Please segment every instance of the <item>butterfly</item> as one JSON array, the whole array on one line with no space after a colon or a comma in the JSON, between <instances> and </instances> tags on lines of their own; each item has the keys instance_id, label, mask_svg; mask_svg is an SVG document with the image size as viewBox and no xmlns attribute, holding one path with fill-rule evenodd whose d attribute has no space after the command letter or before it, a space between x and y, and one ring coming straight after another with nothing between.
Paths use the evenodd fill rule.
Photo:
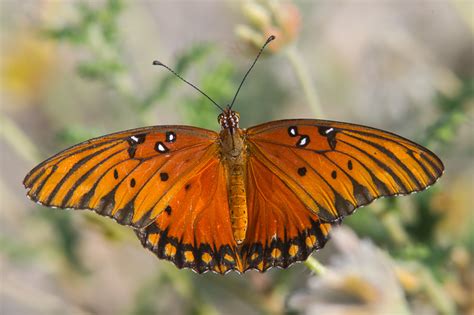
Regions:
<instances>
[{"instance_id":1,"label":"butterfly","mask_svg":"<svg viewBox=\"0 0 474 315\"><path fill-rule=\"evenodd\" d=\"M218 132L195 127L176 125L146 127L111 134L89 140L65 150L44 161L29 172L24 181L30 199L45 206L78 209L89 209L133 228L142 245L161 258L171 261L179 268L189 268L199 273L209 271L224 274L232 270L242 273L250 269L256 269L262 272L272 267L286 268L296 262L305 260L314 251L323 247L328 239L331 228L356 209L384 196L404 195L423 190L434 183L443 174L444 166L440 159L428 149L393 133L355 124L315 119L297 119L273 121L246 129L239 128L240 115L232 109L232 104L222 109L218 119L222 131ZM244 78L236 94L267 43L274 38L270 36Z\"/></svg>"}]
</instances>

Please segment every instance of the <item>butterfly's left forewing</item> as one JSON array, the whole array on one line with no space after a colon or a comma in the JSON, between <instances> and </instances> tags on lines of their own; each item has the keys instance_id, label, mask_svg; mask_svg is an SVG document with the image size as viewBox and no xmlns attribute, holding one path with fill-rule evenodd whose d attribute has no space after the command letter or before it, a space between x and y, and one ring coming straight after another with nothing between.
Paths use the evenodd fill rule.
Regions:
<instances>
[{"instance_id":1,"label":"butterfly's left forewing","mask_svg":"<svg viewBox=\"0 0 474 315\"><path fill-rule=\"evenodd\" d=\"M218 136L215 132L198 128L182 126L158 126L131 130L97 138L81 143L54 156L35 167L24 179L24 184L28 190L28 195L32 200L44 205L63 208L90 209L103 215L115 218L119 223L140 228L149 224L164 210L169 202L189 178L206 166L210 159L216 156L218 148Z\"/></svg>"},{"instance_id":2,"label":"butterfly's left forewing","mask_svg":"<svg viewBox=\"0 0 474 315\"><path fill-rule=\"evenodd\" d=\"M246 135L250 154L274 173L308 208L313 210L324 222L334 222L351 213L358 207L368 204L376 198L419 191L433 184L442 174L444 167L438 157L427 149L415 143L394 134L376 129L358 125L328 121L303 119L276 121L264 124L248 129Z\"/></svg>"}]
</instances>

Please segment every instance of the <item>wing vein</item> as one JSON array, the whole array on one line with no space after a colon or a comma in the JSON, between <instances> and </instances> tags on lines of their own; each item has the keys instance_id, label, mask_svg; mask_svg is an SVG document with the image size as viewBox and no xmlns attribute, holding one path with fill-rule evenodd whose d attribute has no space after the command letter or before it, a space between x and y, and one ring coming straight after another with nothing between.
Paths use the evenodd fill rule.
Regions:
<instances>
[{"instance_id":1,"label":"wing vein","mask_svg":"<svg viewBox=\"0 0 474 315\"><path fill-rule=\"evenodd\" d=\"M176 179L173 184L169 185L168 189L164 191L161 195L153 205L150 209L150 210L154 208L169 191L175 186L178 181ZM188 168L186 172L182 172L184 173L179 177L183 178L187 177L191 171L191 170L196 168L196 167L204 164L206 164L201 161L197 160L193 165ZM207 152L207 150L213 146L213 144L209 144L205 151Z\"/></svg>"},{"instance_id":2,"label":"wing vein","mask_svg":"<svg viewBox=\"0 0 474 315\"><path fill-rule=\"evenodd\" d=\"M340 141L353 148L359 151L365 155L382 169L389 174L392 178L402 190L406 193L410 191L403 183L399 177L388 167L382 162L372 156L364 150L350 143L340 139L337 141ZM393 187L394 191L398 191L397 187Z\"/></svg>"},{"instance_id":3,"label":"wing vein","mask_svg":"<svg viewBox=\"0 0 474 315\"><path fill-rule=\"evenodd\" d=\"M99 162L93 167L85 173L76 181L74 183L65 196L62 201L61 204L62 207L66 206L70 199L73 195L76 190L79 186L81 184L99 167L104 163L113 157L125 151L125 149L124 149L114 152Z\"/></svg>"},{"instance_id":4,"label":"wing vein","mask_svg":"<svg viewBox=\"0 0 474 315\"><path fill-rule=\"evenodd\" d=\"M336 198L339 197L343 199L344 199L334 188L327 180L324 176L323 176L309 163L303 158L299 155L294 152L294 148L289 151L292 152L295 156L312 170L316 174L322 179L331 190ZM322 190L322 191L326 197L326 201L328 205L330 205L334 206L334 209L338 210L336 208L333 200L325 194L325 190Z\"/></svg>"},{"instance_id":5,"label":"wing vein","mask_svg":"<svg viewBox=\"0 0 474 315\"><path fill-rule=\"evenodd\" d=\"M406 178L403 178L409 183L413 181L419 190L423 185L419 182L417 177L413 174L409 168L397 158L393 152L381 145L362 138L361 138L348 134L345 135L363 142L377 149L378 150L397 164L404 172L401 172L404 176ZM408 174L408 178L404 175Z\"/></svg>"},{"instance_id":6,"label":"wing vein","mask_svg":"<svg viewBox=\"0 0 474 315\"><path fill-rule=\"evenodd\" d=\"M268 163L272 165L282 173L285 174L285 172L268 158L264 153L262 153L260 149L259 149L255 146L253 146L254 152L255 152L264 158ZM315 204L320 208L322 208L320 204L303 188L303 186L298 183L290 178L291 181L304 191L309 198L314 201ZM304 204L306 205L306 203L296 194L295 194L300 201ZM284 181L282 182L292 191L293 191L289 185ZM269 167L265 165L266 168L270 170L270 172L274 173ZM314 210L309 209L313 212Z\"/></svg>"}]
</instances>

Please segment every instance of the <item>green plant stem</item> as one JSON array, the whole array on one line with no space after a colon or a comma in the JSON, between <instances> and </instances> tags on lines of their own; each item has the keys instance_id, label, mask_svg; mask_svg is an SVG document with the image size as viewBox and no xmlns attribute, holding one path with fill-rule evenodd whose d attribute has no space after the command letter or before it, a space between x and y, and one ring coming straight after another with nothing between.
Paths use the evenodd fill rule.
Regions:
<instances>
[{"instance_id":1,"label":"green plant stem","mask_svg":"<svg viewBox=\"0 0 474 315\"><path fill-rule=\"evenodd\" d=\"M409 237L400 219L399 213L390 212L390 209L387 208L382 214L378 216L386 229L389 235L391 240L399 247L401 247L409 245L410 241Z\"/></svg>"},{"instance_id":2,"label":"green plant stem","mask_svg":"<svg viewBox=\"0 0 474 315\"><path fill-rule=\"evenodd\" d=\"M422 289L430 300L439 313L443 315L449 315L456 314L456 308L453 302L446 293L441 285L435 279L429 269L422 265L417 263L413 264L413 272L415 272L422 281Z\"/></svg>"},{"instance_id":3,"label":"green plant stem","mask_svg":"<svg viewBox=\"0 0 474 315\"><path fill-rule=\"evenodd\" d=\"M160 272L162 272L165 277L168 277L169 281L173 286L175 290L191 304L193 305L194 309L194 314L199 315L218 315L219 313L213 304L207 302L200 292L199 289L193 281L189 274L185 271L179 269L165 261L161 269L160 267Z\"/></svg>"},{"instance_id":4,"label":"green plant stem","mask_svg":"<svg viewBox=\"0 0 474 315\"><path fill-rule=\"evenodd\" d=\"M13 120L8 117L4 115L0 115L0 124L2 127L0 130L0 137L4 139L15 151L18 155L22 157L23 159L32 163L37 163L40 158L40 154L38 150L35 145L29 138L17 125Z\"/></svg>"},{"instance_id":5,"label":"green plant stem","mask_svg":"<svg viewBox=\"0 0 474 315\"><path fill-rule=\"evenodd\" d=\"M285 50L285 54L290 62L301 85L306 98L311 109L314 115L319 118L324 118L323 111L321 107L319 97L313 82L302 57L299 53L295 46L291 46Z\"/></svg>"},{"instance_id":6,"label":"green plant stem","mask_svg":"<svg viewBox=\"0 0 474 315\"><path fill-rule=\"evenodd\" d=\"M313 272L318 275L322 275L326 273L326 267L325 267L316 259L312 256L309 256L305 262L304 263L308 269L309 269Z\"/></svg>"}]
</instances>

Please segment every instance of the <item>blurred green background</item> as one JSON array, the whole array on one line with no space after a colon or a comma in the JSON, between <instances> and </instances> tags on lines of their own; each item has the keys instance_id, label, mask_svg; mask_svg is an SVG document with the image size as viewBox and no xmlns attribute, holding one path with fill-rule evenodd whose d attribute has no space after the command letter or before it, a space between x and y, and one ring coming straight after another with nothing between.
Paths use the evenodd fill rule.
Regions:
<instances>
[{"instance_id":1,"label":"blurred green background","mask_svg":"<svg viewBox=\"0 0 474 315\"><path fill-rule=\"evenodd\" d=\"M474 1L328 1L150 1L101 0L79 1L1 0L0 5L1 40L0 71L1 88L0 137L0 314L415 314L474 314L473 225L472 196L474 192L473 142L474 74ZM242 275L197 275L189 270L180 270L143 249L132 231L94 213L53 210L36 205L26 199L22 179L33 166L61 149L95 136L146 125L187 124L218 130L216 107L162 68L150 65L157 58L200 87L220 104L227 104L260 46L269 34L278 35L247 80L236 103L243 128L275 119L298 118L323 118L358 123L388 130L419 142L436 152L445 163L446 173L434 187L417 195L377 201L349 218L324 249L312 255L324 265L324 269L313 269L300 263L286 270L271 270L263 274L252 271Z\"/></svg>"}]
</instances>

